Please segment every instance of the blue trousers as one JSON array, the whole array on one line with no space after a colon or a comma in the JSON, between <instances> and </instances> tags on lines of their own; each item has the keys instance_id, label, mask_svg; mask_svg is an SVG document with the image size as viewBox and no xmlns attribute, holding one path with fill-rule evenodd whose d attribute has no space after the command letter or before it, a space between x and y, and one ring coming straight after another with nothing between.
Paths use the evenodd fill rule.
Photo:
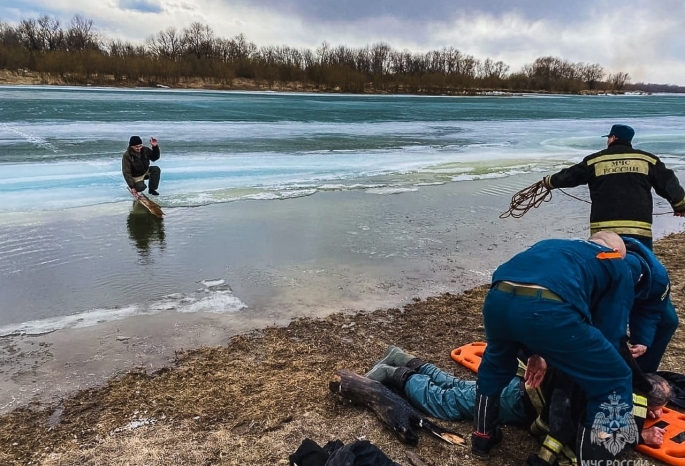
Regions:
<instances>
[{"instance_id":1,"label":"blue trousers","mask_svg":"<svg viewBox=\"0 0 685 466\"><path fill-rule=\"evenodd\" d=\"M411 376L405 384L404 393L414 406L435 418L452 421L467 420L472 420L474 411L476 395L476 382L457 378L431 364L424 364L418 368L418 374ZM523 401L524 391L521 377L514 377L502 391L500 395L501 403L499 417L502 424L524 424L527 420Z\"/></svg>"},{"instance_id":2,"label":"blue trousers","mask_svg":"<svg viewBox=\"0 0 685 466\"><path fill-rule=\"evenodd\" d=\"M667 305L666 314L662 316L662 321L658 324L653 342L645 354L639 357L636 361L641 370L646 373L653 373L657 371L662 358L665 352L666 348L679 325L678 316L674 306L669 296ZM647 237L636 235L620 235L629 237L637 240L651 250L653 250L653 242L651 237Z\"/></svg>"},{"instance_id":3,"label":"blue trousers","mask_svg":"<svg viewBox=\"0 0 685 466\"><path fill-rule=\"evenodd\" d=\"M662 358L671 339L678 327L679 323L678 315L669 295L667 303L666 311L661 320L657 326L654 338L652 344L644 354L636 359L637 364L644 373L653 373L657 371Z\"/></svg>"},{"instance_id":4,"label":"blue trousers","mask_svg":"<svg viewBox=\"0 0 685 466\"><path fill-rule=\"evenodd\" d=\"M591 426L598 412L603 412L599 405L609 401L609 396L615 393L632 409L631 370L616 348L602 334L599 330L589 324L576 309L567 303L536 297L523 296L492 289L485 299L483 311L487 345L478 373L478 391L485 396L498 396L515 375L517 368L517 352L523 348L544 358L549 365L565 373L575 381L587 395L588 402L585 423L587 427Z\"/></svg>"}]
</instances>

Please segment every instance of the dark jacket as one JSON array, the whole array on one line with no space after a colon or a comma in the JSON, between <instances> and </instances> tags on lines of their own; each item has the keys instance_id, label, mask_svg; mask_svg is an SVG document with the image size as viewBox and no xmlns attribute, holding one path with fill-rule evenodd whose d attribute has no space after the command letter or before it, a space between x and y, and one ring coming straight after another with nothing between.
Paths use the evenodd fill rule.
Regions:
<instances>
[{"instance_id":1,"label":"dark jacket","mask_svg":"<svg viewBox=\"0 0 685 466\"><path fill-rule=\"evenodd\" d=\"M146 174L150 166L150 161L157 161L160 157L160 151L159 146L153 146L152 149L143 146L139 154L129 147L127 151L123 154L122 161L122 174L129 188L133 188L135 184L134 178L142 176Z\"/></svg>"},{"instance_id":2,"label":"dark jacket","mask_svg":"<svg viewBox=\"0 0 685 466\"><path fill-rule=\"evenodd\" d=\"M668 201L676 212L685 210L685 191L672 170L668 169L658 157L650 153L632 148L631 144L623 140L616 140L606 149L587 156L583 161L545 178L546 183L553 188L569 188L584 184L588 185L592 202L590 223L592 233L602 230L610 230L619 234L652 237L651 229L653 210L652 187L662 197Z\"/></svg>"}]
</instances>

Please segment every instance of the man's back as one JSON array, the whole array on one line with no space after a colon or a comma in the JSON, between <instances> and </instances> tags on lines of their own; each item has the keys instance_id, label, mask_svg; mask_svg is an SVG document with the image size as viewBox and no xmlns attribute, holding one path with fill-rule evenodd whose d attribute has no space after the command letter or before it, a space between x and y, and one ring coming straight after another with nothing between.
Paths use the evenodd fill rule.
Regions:
<instances>
[{"instance_id":1,"label":"man's back","mask_svg":"<svg viewBox=\"0 0 685 466\"><path fill-rule=\"evenodd\" d=\"M564 301L574 306L583 316L592 321L594 308L609 296L613 296L613 302L608 302L603 312L607 314L615 312L621 314L628 310L633 297L631 276L620 254L593 242L581 240L550 239L538 242L530 248L518 254L500 266L493 274L493 283L500 281L508 281L540 285L559 295Z\"/></svg>"},{"instance_id":2,"label":"man's back","mask_svg":"<svg viewBox=\"0 0 685 466\"><path fill-rule=\"evenodd\" d=\"M581 162L552 175L545 177L543 181L548 188L568 188L585 184L589 187L592 203L590 223L591 233L603 230L610 230L623 235L651 238L651 229L653 210L652 188L672 205L675 212L685 212L685 193L676 176L658 157L648 152L633 148L631 142L633 132L628 134L629 139L623 139L610 135L607 149L589 155ZM629 127L622 125L614 125L612 131L617 127L624 130Z\"/></svg>"}]
</instances>

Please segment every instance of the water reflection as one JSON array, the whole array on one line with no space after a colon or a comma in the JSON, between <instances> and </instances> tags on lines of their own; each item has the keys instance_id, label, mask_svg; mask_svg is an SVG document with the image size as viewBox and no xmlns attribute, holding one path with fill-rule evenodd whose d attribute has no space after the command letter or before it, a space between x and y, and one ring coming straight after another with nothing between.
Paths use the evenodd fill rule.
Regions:
<instances>
[{"instance_id":1,"label":"water reflection","mask_svg":"<svg viewBox=\"0 0 685 466\"><path fill-rule=\"evenodd\" d=\"M151 261L151 252L156 243L162 251L166 246L163 219L154 216L148 212L148 210L137 202L135 201L127 219L127 227L130 238L138 249L138 253L142 260L147 263Z\"/></svg>"}]
</instances>

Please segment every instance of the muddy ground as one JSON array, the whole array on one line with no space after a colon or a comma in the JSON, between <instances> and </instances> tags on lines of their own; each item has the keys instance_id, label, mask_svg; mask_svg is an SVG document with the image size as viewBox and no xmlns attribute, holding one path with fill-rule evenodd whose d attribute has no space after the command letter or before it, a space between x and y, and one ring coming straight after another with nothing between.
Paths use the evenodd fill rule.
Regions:
<instances>
[{"instance_id":1,"label":"muddy ground","mask_svg":"<svg viewBox=\"0 0 685 466\"><path fill-rule=\"evenodd\" d=\"M31 405L0 416L0 464L45 465L288 465L288 457L307 436L322 445L335 438L347 443L359 438L369 439L399 464L408 465L406 453L412 450L428 465L520 465L538 447L522 428L505 427L505 441L486 462L471 459L469 444L470 423L440 423L462 434L467 439L464 447L450 445L422 432L417 448L404 445L368 410L346 404L328 390L328 382L339 368L365 373L392 343L459 375L473 379L473 374L449 359L452 348L484 338L480 307L487 287L478 287L459 296L447 294L415 302L400 309L386 309L369 313L335 314L323 319L297 319L286 327L270 328L238 335L225 347L202 348L179 354L174 365L153 373L133 371L98 388L80 392L53 406ZM685 271L682 266L685 234L677 234L656 242L655 250L671 273L673 299L683 322L682 310L685 305ZM685 337L681 326L664 359L662 369L684 372Z\"/></svg>"}]
</instances>

